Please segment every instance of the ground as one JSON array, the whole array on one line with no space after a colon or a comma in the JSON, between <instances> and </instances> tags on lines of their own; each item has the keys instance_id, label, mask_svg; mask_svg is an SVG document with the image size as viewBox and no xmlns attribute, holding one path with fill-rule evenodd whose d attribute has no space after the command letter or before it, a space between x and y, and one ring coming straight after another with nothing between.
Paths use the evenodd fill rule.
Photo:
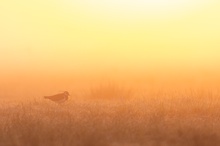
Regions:
<instances>
[{"instance_id":1,"label":"ground","mask_svg":"<svg viewBox=\"0 0 220 146\"><path fill-rule=\"evenodd\" d=\"M66 103L59 105L50 101L36 98L38 99L5 100L0 102L0 145L3 146L172 146L218 146L220 143L220 103L218 93L208 92L191 92L186 94L176 93L171 93L167 94L163 93L151 95L135 95L131 98L127 99L123 98L110 100L112 99L79 98L71 99Z\"/></svg>"}]
</instances>

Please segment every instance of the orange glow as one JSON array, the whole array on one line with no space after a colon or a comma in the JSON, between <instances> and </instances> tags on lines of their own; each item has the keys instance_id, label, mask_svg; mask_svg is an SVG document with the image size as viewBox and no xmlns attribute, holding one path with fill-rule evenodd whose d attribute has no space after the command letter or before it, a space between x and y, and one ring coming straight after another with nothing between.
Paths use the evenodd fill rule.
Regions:
<instances>
[{"instance_id":1,"label":"orange glow","mask_svg":"<svg viewBox=\"0 0 220 146\"><path fill-rule=\"evenodd\" d=\"M1 88L18 87L22 86L29 87L33 90L40 86L46 90L53 85L57 87L52 90L58 90L62 88L70 88L75 85L80 86L79 84L98 84L109 81L126 83L131 85L131 82L141 83L143 84L155 81L161 82L167 80L179 81L178 84L189 83L201 81L218 84L219 82L220 50L219 36L220 32L220 2L212 0L211 1L199 0L192 1L188 0L134 0L72 0L56 0L52 1L46 0L31 1L25 0L16 1L12 0L1 0L0 5L0 37L1 41L0 46Z\"/></svg>"}]
</instances>

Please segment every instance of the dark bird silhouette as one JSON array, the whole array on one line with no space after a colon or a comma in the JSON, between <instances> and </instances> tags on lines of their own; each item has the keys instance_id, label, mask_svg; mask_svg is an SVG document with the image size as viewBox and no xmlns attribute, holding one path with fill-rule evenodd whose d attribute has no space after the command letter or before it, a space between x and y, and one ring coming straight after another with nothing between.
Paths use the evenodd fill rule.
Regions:
<instances>
[{"instance_id":1,"label":"dark bird silhouette","mask_svg":"<svg viewBox=\"0 0 220 146\"><path fill-rule=\"evenodd\" d=\"M48 99L54 102L59 103L63 103L68 100L69 95L70 96L69 92L65 91L65 92L58 94L50 96L44 96L45 99Z\"/></svg>"}]
</instances>

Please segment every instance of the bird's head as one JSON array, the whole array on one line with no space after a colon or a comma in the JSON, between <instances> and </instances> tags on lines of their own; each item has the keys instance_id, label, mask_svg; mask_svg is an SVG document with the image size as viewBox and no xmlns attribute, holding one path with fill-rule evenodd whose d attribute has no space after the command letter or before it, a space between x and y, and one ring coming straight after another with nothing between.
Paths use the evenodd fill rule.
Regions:
<instances>
[{"instance_id":1,"label":"bird's head","mask_svg":"<svg viewBox=\"0 0 220 146\"><path fill-rule=\"evenodd\" d=\"M68 96L70 96L69 92L68 91L64 91L64 94Z\"/></svg>"}]
</instances>

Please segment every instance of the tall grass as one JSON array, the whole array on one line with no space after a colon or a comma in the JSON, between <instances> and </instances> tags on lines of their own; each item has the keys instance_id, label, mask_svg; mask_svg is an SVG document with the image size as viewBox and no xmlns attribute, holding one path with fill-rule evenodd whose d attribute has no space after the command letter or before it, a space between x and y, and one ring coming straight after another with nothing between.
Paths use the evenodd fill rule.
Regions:
<instances>
[{"instance_id":1,"label":"tall grass","mask_svg":"<svg viewBox=\"0 0 220 146\"><path fill-rule=\"evenodd\" d=\"M90 92L83 95L88 95L88 98L78 96L67 102L62 105L58 105L43 99L33 99L6 103L1 101L0 110L0 146L149 146L168 146L172 145L179 146L218 146L220 143L220 107L219 94L212 92L201 92L203 91L179 93L177 92L168 93L162 92L154 94L132 94L128 93L129 98L121 100L109 100L109 97L117 95L117 99L125 96L125 90L113 89L112 88L106 89L102 88L94 89ZM108 95L107 100L102 98L100 97Z\"/></svg>"}]
</instances>

